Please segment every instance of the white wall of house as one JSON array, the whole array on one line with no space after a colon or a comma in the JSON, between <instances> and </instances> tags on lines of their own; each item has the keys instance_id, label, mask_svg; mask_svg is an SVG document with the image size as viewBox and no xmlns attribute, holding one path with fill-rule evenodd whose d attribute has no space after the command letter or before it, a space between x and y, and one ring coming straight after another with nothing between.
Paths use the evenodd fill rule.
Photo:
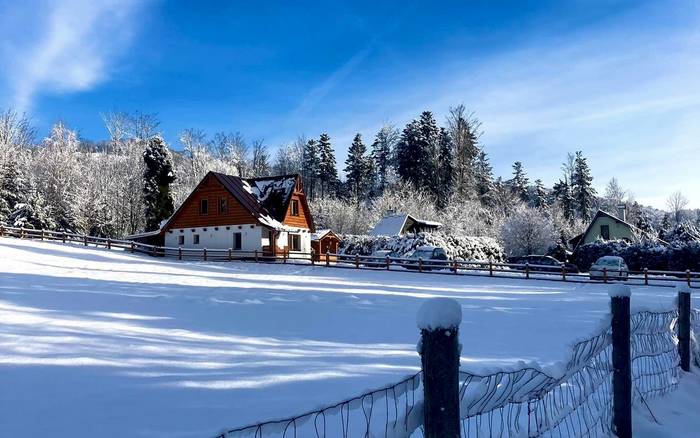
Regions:
<instances>
[{"instance_id":1,"label":"white wall of house","mask_svg":"<svg viewBox=\"0 0 700 438\"><path fill-rule=\"evenodd\" d=\"M212 226L181 229L172 229L165 232L165 246L170 247L221 249L234 248L234 233L241 232L241 250L253 251L262 249L262 242L263 230L266 236L266 229L256 224L247 224L210 227ZM199 235L199 244L194 244L194 236ZM184 244L179 243L178 236L184 236Z\"/></svg>"},{"instance_id":2,"label":"white wall of house","mask_svg":"<svg viewBox=\"0 0 700 438\"><path fill-rule=\"evenodd\" d=\"M299 252L306 253L311 253L311 233L307 230L302 230L298 232L290 232L282 231L279 235L277 241L277 248L282 249L289 246L289 234L298 234L300 237L300 241L301 247ZM290 252L293 252L290 246L289 248Z\"/></svg>"}]
</instances>

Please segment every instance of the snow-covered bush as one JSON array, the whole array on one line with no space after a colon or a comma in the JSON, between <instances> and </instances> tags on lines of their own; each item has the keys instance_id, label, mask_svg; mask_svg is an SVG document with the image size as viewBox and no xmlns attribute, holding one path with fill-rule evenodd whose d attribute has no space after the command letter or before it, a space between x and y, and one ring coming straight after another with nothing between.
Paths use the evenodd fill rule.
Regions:
<instances>
[{"instance_id":1,"label":"snow-covered bush","mask_svg":"<svg viewBox=\"0 0 700 438\"><path fill-rule=\"evenodd\" d=\"M600 240L595 242L578 246L573 254L573 260L581 270L587 271L594 262L600 257L610 255L622 257L632 271L640 271L646 268L652 270L660 270L683 271L687 269L696 272L700 271L700 243L696 242L684 243L675 243L668 246L648 241L636 242L629 242L621 240L607 241Z\"/></svg>"},{"instance_id":2,"label":"snow-covered bush","mask_svg":"<svg viewBox=\"0 0 700 438\"><path fill-rule=\"evenodd\" d=\"M544 254L555 245L556 233L550 220L539 210L532 208L521 206L509 217L504 222L501 233L501 237L508 255L515 256L534 254Z\"/></svg>"},{"instance_id":3,"label":"snow-covered bush","mask_svg":"<svg viewBox=\"0 0 700 438\"><path fill-rule=\"evenodd\" d=\"M433 246L443 248L450 258L462 260L473 260L484 261L488 260L499 261L505 260L505 255L503 249L495 239L485 237L453 236L438 232L433 233L421 233L390 237L384 236L350 235L343 235L339 250L343 254L356 255L369 255L378 250L391 250L403 256L421 246Z\"/></svg>"}]
</instances>

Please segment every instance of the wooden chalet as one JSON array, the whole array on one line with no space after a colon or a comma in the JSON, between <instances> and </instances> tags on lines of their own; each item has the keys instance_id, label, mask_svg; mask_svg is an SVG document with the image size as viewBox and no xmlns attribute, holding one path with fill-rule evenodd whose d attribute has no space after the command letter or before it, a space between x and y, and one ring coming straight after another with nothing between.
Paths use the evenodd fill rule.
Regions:
<instances>
[{"instance_id":1,"label":"wooden chalet","mask_svg":"<svg viewBox=\"0 0 700 438\"><path fill-rule=\"evenodd\" d=\"M258 178L242 178L210 171L182 204L161 228L159 232L162 236L166 247L229 249L236 251L259 251L265 254L294 253L309 253L311 249L311 234L315 230L300 175L287 175Z\"/></svg>"}]
</instances>

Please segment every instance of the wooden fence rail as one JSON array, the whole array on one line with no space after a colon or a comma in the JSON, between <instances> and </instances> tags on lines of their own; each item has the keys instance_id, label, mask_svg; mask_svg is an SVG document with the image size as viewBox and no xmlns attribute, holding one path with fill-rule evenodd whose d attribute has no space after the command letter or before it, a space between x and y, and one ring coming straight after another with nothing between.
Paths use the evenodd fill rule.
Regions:
<instances>
[{"instance_id":1,"label":"wooden fence rail","mask_svg":"<svg viewBox=\"0 0 700 438\"><path fill-rule=\"evenodd\" d=\"M99 237L58 231L5 227L0 225L0 236L57 241L64 243L76 243L86 246L104 247L109 250L116 249L158 257L171 257L180 260L223 261L248 261L260 263L300 263L316 265L320 261L320 266L351 269L384 270L436 274L467 275L572 282L597 282L608 283L619 279L604 272L601 280L592 280L587 273L569 272L565 267L542 265L504 263L494 261L428 260L400 257L351 255L326 253L321 255L310 252L299 252L281 251L274 254L256 250L243 250L155 246L134 241ZM645 268L640 271L629 271L629 276L627 280L630 284L672 287L676 284L684 283L693 288L700 288L700 272L650 270Z\"/></svg>"}]
</instances>

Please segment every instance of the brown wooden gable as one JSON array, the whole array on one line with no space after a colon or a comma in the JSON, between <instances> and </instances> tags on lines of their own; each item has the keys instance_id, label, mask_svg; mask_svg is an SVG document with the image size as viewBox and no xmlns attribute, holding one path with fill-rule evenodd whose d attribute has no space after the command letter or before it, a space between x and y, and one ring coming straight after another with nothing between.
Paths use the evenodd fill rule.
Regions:
<instances>
[{"instance_id":1,"label":"brown wooden gable","mask_svg":"<svg viewBox=\"0 0 700 438\"><path fill-rule=\"evenodd\" d=\"M244 207L211 172L198 185L188 197L167 224L166 229L183 228L247 224L253 224L259 222L248 209ZM208 203L208 214L200 214L201 199L206 199ZM220 199L225 199L226 207L224 211L220 211Z\"/></svg>"},{"instance_id":2,"label":"brown wooden gable","mask_svg":"<svg viewBox=\"0 0 700 438\"><path fill-rule=\"evenodd\" d=\"M300 177L297 177L295 188L288 203L283 224L289 226L308 229L312 232L315 230L313 220L303 188L302 182ZM294 216L292 207L293 201L298 201L298 215Z\"/></svg>"}]
</instances>

